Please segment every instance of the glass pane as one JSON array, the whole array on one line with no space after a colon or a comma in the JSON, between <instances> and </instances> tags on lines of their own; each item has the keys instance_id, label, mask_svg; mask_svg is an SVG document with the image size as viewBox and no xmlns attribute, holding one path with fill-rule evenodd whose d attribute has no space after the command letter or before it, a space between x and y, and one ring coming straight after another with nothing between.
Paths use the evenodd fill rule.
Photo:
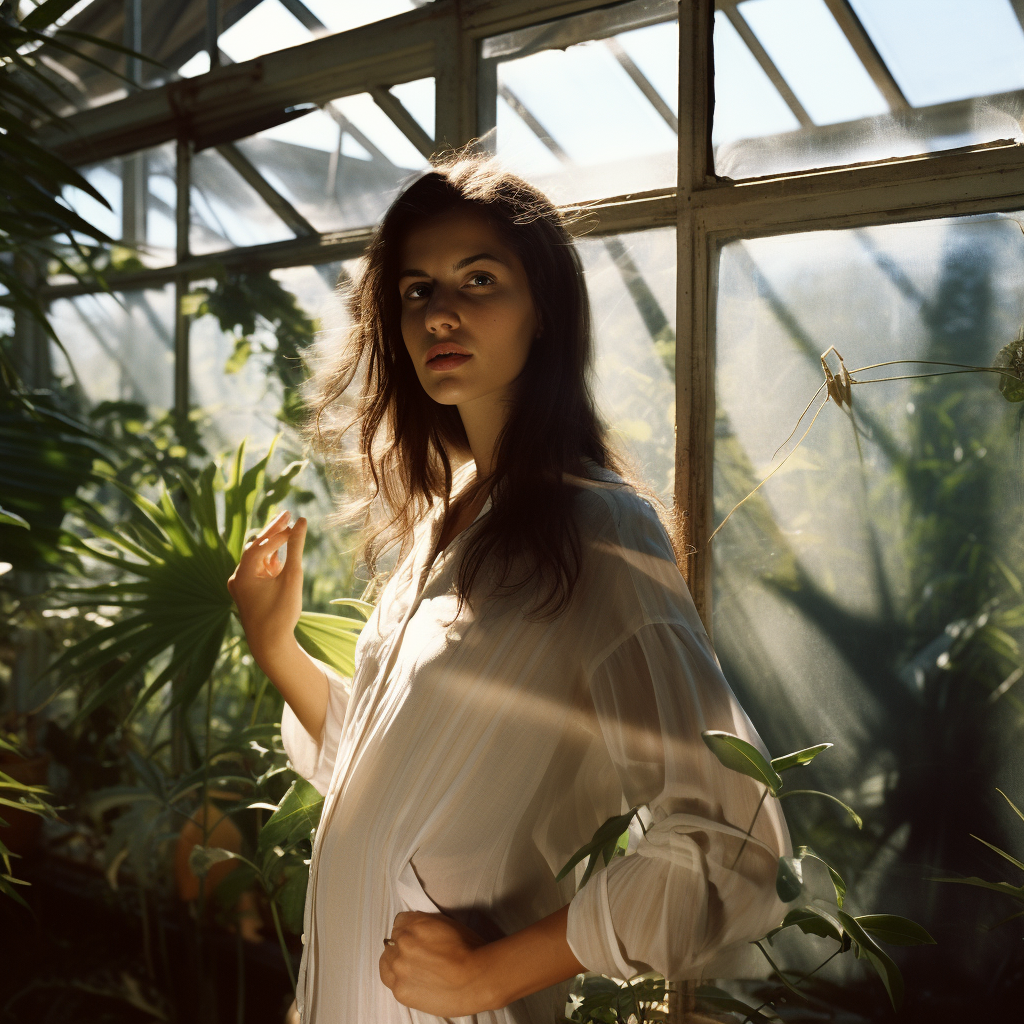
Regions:
<instances>
[{"instance_id":1,"label":"glass pane","mask_svg":"<svg viewBox=\"0 0 1024 1024\"><path fill-rule=\"evenodd\" d=\"M492 146L509 168L536 183L558 203L672 186L676 182L678 33L675 3L662 0L635 1L485 39L480 50L480 129L495 128Z\"/></svg>"},{"instance_id":2,"label":"glass pane","mask_svg":"<svg viewBox=\"0 0 1024 1024\"><path fill-rule=\"evenodd\" d=\"M674 383L676 260L675 228L665 228L602 238L581 238L576 241L585 267L593 317L596 354L595 391L598 407L617 440L636 462L639 471L667 505L673 505L675 387Z\"/></svg>"},{"instance_id":3,"label":"glass pane","mask_svg":"<svg viewBox=\"0 0 1024 1024\"><path fill-rule=\"evenodd\" d=\"M822 0L748 0L739 5L739 12L750 26L773 62L815 124L831 124L887 112L887 104Z\"/></svg>"},{"instance_id":4,"label":"glass pane","mask_svg":"<svg viewBox=\"0 0 1024 1024\"><path fill-rule=\"evenodd\" d=\"M88 402L115 401L137 402L165 411L173 405L174 346L173 341L174 288L169 284L163 288L108 294L97 294L58 300L51 304L51 323L70 360L54 345L52 349L54 372L69 386L78 386Z\"/></svg>"},{"instance_id":5,"label":"glass pane","mask_svg":"<svg viewBox=\"0 0 1024 1024\"><path fill-rule=\"evenodd\" d=\"M950 0L854 0L843 21L838 21L824 0L746 0L716 13L714 46L716 104L713 131L716 174L738 179L924 153L1005 139L1024 141L1019 115L1024 76L1024 31L1007 0L988 0L967 6Z\"/></svg>"},{"instance_id":6,"label":"glass pane","mask_svg":"<svg viewBox=\"0 0 1024 1024\"><path fill-rule=\"evenodd\" d=\"M309 113L234 144L275 192L284 198L313 229L320 232L375 224L410 175L427 166L425 158L367 93L337 99ZM433 134L434 79L426 79L395 87L392 92L428 133ZM211 196L223 204L237 201L233 183L221 181L211 189ZM253 196L262 207L261 216L280 233L283 224L262 199Z\"/></svg>"},{"instance_id":7,"label":"glass pane","mask_svg":"<svg viewBox=\"0 0 1024 1024\"><path fill-rule=\"evenodd\" d=\"M278 0L264 0L220 35L218 41L219 48L234 62L243 62L267 53L309 42L315 36Z\"/></svg>"},{"instance_id":8,"label":"glass pane","mask_svg":"<svg viewBox=\"0 0 1024 1024\"><path fill-rule=\"evenodd\" d=\"M917 107L1024 89L1024 30L1009 0L972 0L968 5L956 0L903 0L898 4L887 0L849 0L908 100Z\"/></svg>"},{"instance_id":9,"label":"glass pane","mask_svg":"<svg viewBox=\"0 0 1024 1024\"><path fill-rule=\"evenodd\" d=\"M63 193L63 200L88 222L119 242L147 266L165 266L174 262L176 189L175 182L175 149L172 143L79 169L83 175L109 203L109 209L84 191L68 186Z\"/></svg>"},{"instance_id":10,"label":"glass pane","mask_svg":"<svg viewBox=\"0 0 1024 1024\"><path fill-rule=\"evenodd\" d=\"M248 246L290 239L296 235L273 210L223 153L233 144L205 150L194 156L191 171L191 215L190 246L193 254L203 254L241 246Z\"/></svg>"},{"instance_id":11,"label":"glass pane","mask_svg":"<svg viewBox=\"0 0 1024 1024\"><path fill-rule=\"evenodd\" d=\"M286 390L302 377L296 358L274 359L278 349L278 325L256 311L256 328L241 352L238 343L242 336L222 329L217 318L209 314L193 319L190 326L190 402L204 412L204 442L211 452L228 451L245 438L258 448L265 446L283 427L279 417ZM341 274L346 276L354 270L355 261L275 270L270 278L294 297L299 310L313 323L308 327L287 324L292 340L302 335L304 329L318 331L338 324L342 304L335 289ZM214 287L214 282L195 282L193 291ZM249 287L259 287L258 280L248 282Z\"/></svg>"},{"instance_id":12,"label":"glass pane","mask_svg":"<svg viewBox=\"0 0 1024 1024\"><path fill-rule=\"evenodd\" d=\"M995 786L1019 785L1018 704L1012 691L993 701L995 690L1019 665L1024 603L1014 581L1023 570L1021 407L1004 400L993 373L967 373L870 383L871 379L953 369L926 365L893 365L854 372L852 416L830 401L810 426L823 397L814 401L794 435L794 424L825 378L818 357L834 344L851 371L884 361L915 359L990 366L998 350L1018 337L1024 305L1024 235L1009 217L985 216L732 242L723 249L718 277L714 494L716 524L795 447L790 459L729 519L714 540L714 643L728 677L774 755L828 740L837 746L801 771L800 788L823 788L852 804L866 818L863 832L845 824L823 800L786 801L795 842L808 842L847 877L864 879L851 896L957 933L926 965L933 978L916 986L948 993L954 978L1000 954L998 932L979 938L1002 908L927 880L928 875L991 875L991 862L970 831L1002 847L1019 841L996 812Z\"/></svg>"}]
</instances>

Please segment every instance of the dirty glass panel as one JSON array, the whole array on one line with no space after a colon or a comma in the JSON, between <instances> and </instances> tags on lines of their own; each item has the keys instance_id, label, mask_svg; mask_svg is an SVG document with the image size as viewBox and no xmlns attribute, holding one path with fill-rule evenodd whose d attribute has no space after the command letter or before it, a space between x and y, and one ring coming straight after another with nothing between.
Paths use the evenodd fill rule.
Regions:
<instances>
[{"instance_id":1,"label":"dirty glass panel","mask_svg":"<svg viewBox=\"0 0 1024 1024\"><path fill-rule=\"evenodd\" d=\"M81 168L80 172L108 202L109 209L86 192L72 187L64 188L63 200L87 221L119 243L119 252L114 254L115 264L123 265L125 260L135 258L148 267L165 266L174 262L175 244L175 153L173 144L167 144Z\"/></svg>"},{"instance_id":2,"label":"dirty glass panel","mask_svg":"<svg viewBox=\"0 0 1024 1024\"><path fill-rule=\"evenodd\" d=\"M271 272L235 275L230 282L253 295L253 331L246 333L242 324L223 325L212 314L197 315L190 324L190 402L203 411L203 441L213 453L230 450L246 437L255 445L264 445L290 423L294 427L297 392L303 378L302 355L322 331L334 327L342 316L342 304L336 285L347 286L355 261L284 269ZM217 287L213 280L193 283L192 291L201 294ZM286 315L276 315L293 306Z\"/></svg>"},{"instance_id":3,"label":"dirty glass panel","mask_svg":"<svg viewBox=\"0 0 1024 1024\"><path fill-rule=\"evenodd\" d=\"M425 4L424 0L305 0L302 20L278 0L263 0L258 5L224 32L219 39L220 49L235 62L248 60L267 53L298 45L323 35L343 32L414 10ZM197 63L196 68L186 68L193 74L208 70L208 61L204 67Z\"/></svg>"},{"instance_id":4,"label":"dirty glass panel","mask_svg":"<svg viewBox=\"0 0 1024 1024\"><path fill-rule=\"evenodd\" d=\"M1024 235L1014 218L994 215L732 242L720 254L716 327L715 524L725 523L713 541L714 639L724 670L774 755L829 740L837 746L801 771L800 788L823 788L852 804L866 819L860 832L835 808L812 798L785 803L795 842L808 843L853 880L850 899L922 922L938 941L915 987L947 992L999 955L1006 938L982 928L1004 916L1002 907L954 887L927 881L934 875L991 875L994 863L970 832L1011 850L1020 839L998 807L997 785L1015 799L1024 798L1024 765L1019 756L1021 643L1024 639L1024 472L1021 405L1007 401L993 372L958 372L914 379L872 380L959 370L949 366L877 363L911 359L990 367L1001 348L1017 339L1024 313ZM821 355L834 346L852 373L852 408L824 401ZM730 510L773 472L769 480L724 523ZM833 372L841 368L835 351L827 357Z\"/></svg>"},{"instance_id":5,"label":"dirty glass panel","mask_svg":"<svg viewBox=\"0 0 1024 1024\"><path fill-rule=\"evenodd\" d=\"M675 396L674 375L675 343L675 228L665 228L601 238L583 238L576 241L584 264L592 309L596 354L595 394L600 413L611 428L614 439L634 461L639 472L668 506L673 505Z\"/></svg>"},{"instance_id":6,"label":"dirty glass panel","mask_svg":"<svg viewBox=\"0 0 1024 1024\"><path fill-rule=\"evenodd\" d=\"M1024 92L1024 32L1009 0L983 0L971 5L929 0L852 0L850 5L814 0L746 0L721 4L714 23L716 105L713 130L716 174L736 179L917 154L1007 139L1024 141L1018 117Z\"/></svg>"},{"instance_id":7,"label":"dirty glass panel","mask_svg":"<svg viewBox=\"0 0 1024 1024\"><path fill-rule=\"evenodd\" d=\"M311 230L320 232L372 225L379 219L401 187L418 171L427 166L427 160L369 94L358 94L335 100L302 116L233 144L267 184L292 207ZM391 92L423 128L432 137L434 83L432 78L396 86ZM273 214L262 198L262 216L280 227L280 217ZM232 197L222 194L228 183L220 183L213 193L221 202L230 202Z\"/></svg>"},{"instance_id":8,"label":"dirty glass panel","mask_svg":"<svg viewBox=\"0 0 1024 1024\"><path fill-rule=\"evenodd\" d=\"M192 254L205 254L231 248L281 241L295 237L295 233L270 206L233 163L235 143L226 143L194 155L191 170L191 198L189 242Z\"/></svg>"},{"instance_id":9,"label":"dirty glass panel","mask_svg":"<svg viewBox=\"0 0 1024 1024\"><path fill-rule=\"evenodd\" d=\"M626 3L484 39L481 46L479 109L481 132L494 128L489 145L509 168L534 182L559 203L673 186L676 182L678 46L677 5L669 0L635 0Z\"/></svg>"},{"instance_id":10,"label":"dirty glass panel","mask_svg":"<svg viewBox=\"0 0 1024 1024\"><path fill-rule=\"evenodd\" d=\"M89 295L54 301L51 306L51 324L67 355L54 344L51 351L54 371L65 387L76 389L90 403L109 401L137 402L164 412L173 405L174 348L173 338L174 290L169 284L163 288Z\"/></svg>"}]
</instances>

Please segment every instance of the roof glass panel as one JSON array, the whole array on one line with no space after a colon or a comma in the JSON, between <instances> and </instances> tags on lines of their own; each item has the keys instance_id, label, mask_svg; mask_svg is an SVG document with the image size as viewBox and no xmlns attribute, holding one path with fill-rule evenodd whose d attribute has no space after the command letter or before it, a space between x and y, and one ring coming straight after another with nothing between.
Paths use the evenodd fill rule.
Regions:
<instances>
[{"instance_id":1,"label":"roof glass panel","mask_svg":"<svg viewBox=\"0 0 1024 1024\"><path fill-rule=\"evenodd\" d=\"M849 0L909 102L916 107L1024 89L1024 30L1008 0L899 0Z\"/></svg>"},{"instance_id":2,"label":"roof glass panel","mask_svg":"<svg viewBox=\"0 0 1024 1024\"><path fill-rule=\"evenodd\" d=\"M715 14L714 38L715 104L713 144L791 131L799 128L799 122L724 13L720 11Z\"/></svg>"},{"instance_id":3,"label":"roof glass panel","mask_svg":"<svg viewBox=\"0 0 1024 1024\"><path fill-rule=\"evenodd\" d=\"M485 39L481 49L481 125L494 125L493 149L509 168L536 182L558 203L672 186L676 179L675 77L678 52L675 3L658 0L635 1Z\"/></svg>"},{"instance_id":4,"label":"roof glass panel","mask_svg":"<svg viewBox=\"0 0 1024 1024\"><path fill-rule=\"evenodd\" d=\"M830 124L887 112L888 105L822 0L746 0L738 9L815 124Z\"/></svg>"},{"instance_id":5,"label":"roof glass panel","mask_svg":"<svg viewBox=\"0 0 1024 1024\"><path fill-rule=\"evenodd\" d=\"M303 0L304 5L333 33L342 32L404 13L425 5L426 0L417 3L412 0L345 0Z\"/></svg>"},{"instance_id":6,"label":"roof glass panel","mask_svg":"<svg viewBox=\"0 0 1024 1024\"><path fill-rule=\"evenodd\" d=\"M434 78L430 77L390 87L390 92L396 97L432 139L435 135L435 107L436 103Z\"/></svg>"},{"instance_id":7,"label":"roof glass panel","mask_svg":"<svg viewBox=\"0 0 1024 1024\"><path fill-rule=\"evenodd\" d=\"M234 143L267 185L290 205L308 230L327 231L373 225L378 220L401 185L426 165L426 160L367 93L333 101L298 118ZM433 78L396 87L394 92L429 134L433 129Z\"/></svg>"},{"instance_id":8,"label":"roof glass panel","mask_svg":"<svg viewBox=\"0 0 1024 1024\"><path fill-rule=\"evenodd\" d=\"M715 106L713 136L715 173L735 180L917 155L1001 141L1024 143L1020 114L1024 93L1024 33L1008 0L981 0L974 6L951 0L852 0L849 7L827 0L723 0L715 21Z\"/></svg>"},{"instance_id":9,"label":"roof glass panel","mask_svg":"<svg viewBox=\"0 0 1024 1024\"><path fill-rule=\"evenodd\" d=\"M314 36L300 21L277 0L264 0L260 4L220 35L218 41L219 48L234 62L246 61L267 53L309 42Z\"/></svg>"}]
</instances>

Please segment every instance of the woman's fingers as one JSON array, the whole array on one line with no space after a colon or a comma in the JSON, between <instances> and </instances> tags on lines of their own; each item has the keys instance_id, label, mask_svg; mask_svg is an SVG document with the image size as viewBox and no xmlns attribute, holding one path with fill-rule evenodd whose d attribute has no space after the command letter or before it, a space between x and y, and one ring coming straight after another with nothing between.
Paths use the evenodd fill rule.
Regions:
<instances>
[{"instance_id":1,"label":"woman's fingers","mask_svg":"<svg viewBox=\"0 0 1024 1024\"><path fill-rule=\"evenodd\" d=\"M245 550L258 546L263 540L288 528L288 523L291 515L290 511L286 509L281 512L272 520L246 544Z\"/></svg>"},{"instance_id":2,"label":"woman's fingers","mask_svg":"<svg viewBox=\"0 0 1024 1024\"><path fill-rule=\"evenodd\" d=\"M290 530L287 539L287 553L286 562L283 570L290 578L298 575L301 579L302 569L302 558L307 522L304 517L300 517Z\"/></svg>"}]
</instances>

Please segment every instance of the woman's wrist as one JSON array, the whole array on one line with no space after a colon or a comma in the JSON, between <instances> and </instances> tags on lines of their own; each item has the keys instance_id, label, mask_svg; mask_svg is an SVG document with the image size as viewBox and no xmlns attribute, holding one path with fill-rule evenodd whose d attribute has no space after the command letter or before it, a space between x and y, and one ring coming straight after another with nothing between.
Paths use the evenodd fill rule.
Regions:
<instances>
[{"instance_id":1,"label":"woman's wrist","mask_svg":"<svg viewBox=\"0 0 1024 1024\"><path fill-rule=\"evenodd\" d=\"M487 1004L480 1009L500 1009L519 999L572 977L586 969L576 958L568 944L566 937L568 905L558 911L518 932L480 947L473 954L478 958L480 971L479 992Z\"/></svg>"}]
</instances>

